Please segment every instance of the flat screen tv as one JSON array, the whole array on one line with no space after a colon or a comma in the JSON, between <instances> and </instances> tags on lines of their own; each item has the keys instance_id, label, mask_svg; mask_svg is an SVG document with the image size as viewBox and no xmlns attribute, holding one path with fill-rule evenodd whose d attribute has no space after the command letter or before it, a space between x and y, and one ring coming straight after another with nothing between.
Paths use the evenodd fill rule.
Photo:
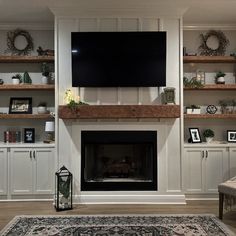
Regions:
<instances>
[{"instance_id":1,"label":"flat screen tv","mask_svg":"<svg viewBox=\"0 0 236 236\"><path fill-rule=\"evenodd\" d=\"M152 31L148 32L72 32L72 84L73 87L157 87L166 86L166 32L155 32Z\"/></svg>"}]
</instances>

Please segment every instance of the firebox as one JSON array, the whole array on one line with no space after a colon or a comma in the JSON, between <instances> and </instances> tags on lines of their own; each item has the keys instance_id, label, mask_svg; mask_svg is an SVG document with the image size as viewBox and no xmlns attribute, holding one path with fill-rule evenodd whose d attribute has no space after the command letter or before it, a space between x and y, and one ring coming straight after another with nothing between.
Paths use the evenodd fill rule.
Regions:
<instances>
[{"instance_id":1,"label":"firebox","mask_svg":"<svg viewBox=\"0 0 236 236\"><path fill-rule=\"evenodd\" d=\"M81 191L138 191L157 190L157 131L81 131Z\"/></svg>"}]
</instances>

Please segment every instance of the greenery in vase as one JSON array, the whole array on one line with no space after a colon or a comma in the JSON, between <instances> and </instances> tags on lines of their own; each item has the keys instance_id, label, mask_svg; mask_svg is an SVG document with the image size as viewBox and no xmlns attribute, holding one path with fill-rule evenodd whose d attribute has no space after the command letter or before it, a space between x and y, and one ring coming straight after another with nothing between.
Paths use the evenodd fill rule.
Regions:
<instances>
[{"instance_id":1,"label":"greenery in vase","mask_svg":"<svg viewBox=\"0 0 236 236\"><path fill-rule=\"evenodd\" d=\"M183 80L184 87L195 88L199 88L203 87L203 83L202 85L201 81L197 80L196 77L194 77L191 79L190 80L186 77L184 77Z\"/></svg>"},{"instance_id":2,"label":"greenery in vase","mask_svg":"<svg viewBox=\"0 0 236 236\"><path fill-rule=\"evenodd\" d=\"M81 101L79 96L78 95L76 99L75 97L71 90L69 89L67 89L65 93L65 97L64 97L66 101L67 105L70 109L77 109L75 108L79 105L88 105L88 104L82 101Z\"/></svg>"},{"instance_id":3,"label":"greenery in vase","mask_svg":"<svg viewBox=\"0 0 236 236\"><path fill-rule=\"evenodd\" d=\"M206 138L210 137L209 138L215 137L213 136L215 135L213 130L209 129L206 129L205 131L204 129L203 136Z\"/></svg>"},{"instance_id":4,"label":"greenery in vase","mask_svg":"<svg viewBox=\"0 0 236 236\"><path fill-rule=\"evenodd\" d=\"M224 77L226 74L224 72L220 71L216 73L215 78L216 79L220 77Z\"/></svg>"},{"instance_id":5,"label":"greenery in vase","mask_svg":"<svg viewBox=\"0 0 236 236\"><path fill-rule=\"evenodd\" d=\"M22 76L20 74L16 74L12 76L12 79L19 79L20 83L22 82Z\"/></svg>"}]
</instances>

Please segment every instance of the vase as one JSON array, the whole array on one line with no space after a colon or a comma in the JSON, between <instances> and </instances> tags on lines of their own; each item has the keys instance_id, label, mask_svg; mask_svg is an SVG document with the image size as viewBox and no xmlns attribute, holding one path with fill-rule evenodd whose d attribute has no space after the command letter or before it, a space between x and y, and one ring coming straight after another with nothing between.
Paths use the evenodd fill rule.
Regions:
<instances>
[{"instance_id":1,"label":"vase","mask_svg":"<svg viewBox=\"0 0 236 236\"><path fill-rule=\"evenodd\" d=\"M47 76L42 76L41 80L42 82L42 84L48 84L49 79L48 78Z\"/></svg>"},{"instance_id":2,"label":"vase","mask_svg":"<svg viewBox=\"0 0 236 236\"><path fill-rule=\"evenodd\" d=\"M216 80L216 84L225 84L225 78L223 77L218 77Z\"/></svg>"},{"instance_id":3,"label":"vase","mask_svg":"<svg viewBox=\"0 0 236 236\"><path fill-rule=\"evenodd\" d=\"M13 84L20 84L20 80L17 78L13 78L12 81Z\"/></svg>"},{"instance_id":4,"label":"vase","mask_svg":"<svg viewBox=\"0 0 236 236\"><path fill-rule=\"evenodd\" d=\"M44 106L38 106L37 110L38 112L38 114L46 114L47 112L47 108Z\"/></svg>"},{"instance_id":5,"label":"vase","mask_svg":"<svg viewBox=\"0 0 236 236\"><path fill-rule=\"evenodd\" d=\"M213 137L206 137L206 141L207 143L211 143L213 141Z\"/></svg>"}]
</instances>

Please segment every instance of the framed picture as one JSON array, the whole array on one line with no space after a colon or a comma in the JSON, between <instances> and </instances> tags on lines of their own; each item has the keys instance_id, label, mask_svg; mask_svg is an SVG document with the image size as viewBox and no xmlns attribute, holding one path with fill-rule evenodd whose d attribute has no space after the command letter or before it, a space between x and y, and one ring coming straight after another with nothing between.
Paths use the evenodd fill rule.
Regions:
<instances>
[{"instance_id":1,"label":"framed picture","mask_svg":"<svg viewBox=\"0 0 236 236\"><path fill-rule=\"evenodd\" d=\"M198 128L189 128L190 135L190 139L192 143L200 143L202 142L201 139L200 133Z\"/></svg>"},{"instance_id":2,"label":"framed picture","mask_svg":"<svg viewBox=\"0 0 236 236\"><path fill-rule=\"evenodd\" d=\"M32 98L30 97L11 97L10 100L9 110L9 114L32 114Z\"/></svg>"},{"instance_id":3,"label":"framed picture","mask_svg":"<svg viewBox=\"0 0 236 236\"><path fill-rule=\"evenodd\" d=\"M236 142L236 130L227 130L227 141L230 142Z\"/></svg>"},{"instance_id":4,"label":"framed picture","mask_svg":"<svg viewBox=\"0 0 236 236\"><path fill-rule=\"evenodd\" d=\"M33 128L25 128L24 131L24 143L34 143L35 141L35 129Z\"/></svg>"}]
</instances>

